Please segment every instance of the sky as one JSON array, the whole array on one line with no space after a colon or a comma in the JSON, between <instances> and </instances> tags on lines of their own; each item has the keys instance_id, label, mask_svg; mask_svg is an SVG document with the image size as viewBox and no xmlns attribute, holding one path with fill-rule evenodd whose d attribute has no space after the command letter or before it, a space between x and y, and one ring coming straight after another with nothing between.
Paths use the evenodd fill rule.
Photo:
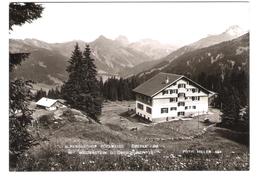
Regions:
<instances>
[{"instance_id":1,"label":"sky","mask_svg":"<svg viewBox=\"0 0 260 178\"><path fill-rule=\"evenodd\" d=\"M93 41L101 35L114 40L118 35L124 35L132 42L147 38L157 40L163 43L178 45L184 45L198 40L211 34L218 34L223 32L229 27L233 25L238 25L245 30L249 30L249 3L242 2L238 3L231 3L42 3L44 10L41 17L30 24L25 24L22 26L15 26L8 37L18 39L33 38L52 43L64 42L74 40L82 40L88 42Z\"/></svg>"}]
</instances>

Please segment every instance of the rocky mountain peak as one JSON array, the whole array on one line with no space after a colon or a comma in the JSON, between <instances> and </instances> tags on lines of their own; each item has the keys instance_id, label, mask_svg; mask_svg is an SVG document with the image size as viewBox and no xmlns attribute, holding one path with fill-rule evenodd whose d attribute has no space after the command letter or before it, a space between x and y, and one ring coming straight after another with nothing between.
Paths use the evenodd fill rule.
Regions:
<instances>
[{"instance_id":1,"label":"rocky mountain peak","mask_svg":"<svg viewBox=\"0 0 260 178\"><path fill-rule=\"evenodd\" d=\"M127 37L122 35L119 36L114 40L125 46L127 46L129 43L129 41Z\"/></svg>"},{"instance_id":2,"label":"rocky mountain peak","mask_svg":"<svg viewBox=\"0 0 260 178\"><path fill-rule=\"evenodd\" d=\"M230 26L224 33L234 37L237 37L242 35L246 33L246 31L245 31L240 27L237 25L232 25L234 26Z\"/></svg>"}]
</instances>

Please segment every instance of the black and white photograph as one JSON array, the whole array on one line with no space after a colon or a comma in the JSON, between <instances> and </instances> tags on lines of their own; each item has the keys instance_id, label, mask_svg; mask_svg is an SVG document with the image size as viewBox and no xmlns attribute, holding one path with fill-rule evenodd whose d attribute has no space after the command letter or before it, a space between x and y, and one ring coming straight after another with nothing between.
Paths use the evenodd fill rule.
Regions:
<instances>
[{"instance_id":1,"label":"black and white photograph","mask_svg":"<svg viewBox=\"0 0 260 178\"><path fill-rule=\"evenodd\" d=\"M4 152L9 155L9 172L50 171L54 172L69 171L246 171L250 171L250 106L249 102L250 44L249 1L220 2L186 1L108 1L20 2L10 1L8 5L9 21L9 80L9 129L9 150Z\"/></svg>"}]
</instances>

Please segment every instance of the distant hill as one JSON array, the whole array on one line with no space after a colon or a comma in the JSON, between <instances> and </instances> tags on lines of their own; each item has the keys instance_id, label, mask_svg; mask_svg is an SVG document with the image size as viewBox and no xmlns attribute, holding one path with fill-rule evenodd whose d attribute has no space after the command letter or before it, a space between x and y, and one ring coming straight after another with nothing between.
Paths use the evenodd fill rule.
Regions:
<instances>
[{"instance_id":1,"label":"distant hill","mask_svg":"<svg viewBox=\"0 0 260 178\"><path fill-rule=\"evenodd\" d=\"M109 39L102 35L94 41L89 43L92 51L92 56L95 60L95 62L99 76L105 78L113 76L120 76L127 77L138 74L141 75L163 71L172 66L174 61L185 54L226 41L234 39L243 32L238 26L232 26L224 32L218 35L213 35L209 36L189 45L184 46L174 51L176 47L169 45L162 44L157 41L148 39L141 40L137 42L131 43L129 41L126 37L122 36L117 37L115 40ZM40 83L51 85L60 85L67 78L66 65L77 42L83 51L86 42L80 40L76 40L62 43L48 43L35 39L27 39L23 40L15 39L9 39L9 46L10 52L27 52L31 53L28 59L23 62L21 66L17 66L15 71L11 76L11 78L20 77L33 80ZM156 59L161 56L163 58Z\"/></svg>"},{"instance_id":2,"label":"distant hill","mask_svg":"<svg viewBox=\"0 0 260 178\"><path fill-rule=\"evenodd\" d=\"M152 60L151 58L144 53L141 52L133 49L129 48L118 41L109 39L103 36L100 36L99 38L92 42L90 44L91 50L92 48L93 55L96 59L108 68L109 69L101 68L101 69L106 72L118 73L126 68L134 67L136 65L142 62ZM99 65L96 66L99 68Z\"/></svg>"},{"instance_id":3,"label":"distant hill","mask_svg":"<svg viewBox=\"0 0 260 178\"><path fill-rule=\"evenodd\" d=\"M246 33L246 31L242 30L239 26L236 25L229 27L227 30L220 34L216 35L210 35L204 38L203 38L196 42L190 45L192 47L195 49L205 48L206 47L226 41L228 41L238 37Z\"/></svg>"},{"instance_id":4,"label":"distant hill","mask_svg":"<svg viewBox=\"0 0 260 178\"><path fill-rule=\"evenodd\" d=\"M20 67L19 65L14 72L11 77L21 77L25 79L29 79L33 80L37 82L44 83L50 85L58 85L62 83L67 77L66 68L67 62L69 59L76 43L78 43L81 49L84 50L86 42L78 40L62 43L48 43L35 39L27 39L23 40L15 39L9 39L9 48L10 52L14 53L19 52L26 52L30 53L29 58L22 63ZM148 56L144 53L140 51L130 48L122 43L122 41L114 40L109 39L103 36L101 36L89 44L91 48L92 52L92 56L95 60L95 63L97 67L98 74L106 78L110 76L116 76L122 71L128 69L137 65L143 62L154 60Z\"/></svg>"},{"instance_id":5,"label":"distant hill","mask_svg":"<svg viewBox=\"0 0 260 178\"><path fill-rule=\"evenodd\" d=\"M58 85L60 84L66 79L67 75L65 71L67 63L67 58L58 52L57 51L44 48L37 46L33 46L30 44L26 44L28 43L18 40L11 40L9 41L10 45L10 51L13 52L29 52L30 54L29 58L22 62L21 66L17 66L13 72L9 74L11 78L17 78L17 77L26 79L27 80L33 80L40 83L44 83L50 85Z\"/></svg>"},{"instance_id":6,"label":"distant hill","mask_svg":"<svg viewBox=\"0 0 260 178\"><path fill-rule=\"evenodd\" d=\"M154 61L141 64L138 65L138 69L132 69L132 68L125 71L123 75L126 77L137 74L142 75L152 73L159 70L164 70L167 66L171 65L172 62L179 57L187 53L200 49L207 47L227 41L229 41L238 37L246 33L247 32L243 30L238 26L235 25L230 27L222 33L221 33L217 35L210 35L195 42L191 44L182 47L174 51L165 57L164 57L160 59L155 62Z\"/></svg>"},{"instance_id":7,"label":"distant hill","mask_svg":"<svg viewBox=\"0 0 260 178\"><path fill-rule=\"evenodd\" d=\"M129 48L142 52L143 52L148 56L155 60L159 59L166 56L178 48L179 47L167 44L163 44L158 41L149 39L145 39L129 44Z\"/></svg>"},{"instance_id":8,"label":"distant hill","mask_svg":"<svg viewBox=\"0 0 260 178\"><path fill-rule=\"evenodd\" d=\"M236 69L237 70L243 70L248 72L249 68L249 32L235 39L207 47L195 50L190 50L190 48L186 49L191 51L182 54L172 60L172 55L177 53L175 51L167 57L164 61L157 65L153 66L153 68L145 72L140 73L138 76L141 77L145 77L147 79L153 76L161 71L166 72L180 74L190 75L194 77L199 75L202 72L209 74L219 75L224 76L226 72Z\"/></svg>"}]
</instances>

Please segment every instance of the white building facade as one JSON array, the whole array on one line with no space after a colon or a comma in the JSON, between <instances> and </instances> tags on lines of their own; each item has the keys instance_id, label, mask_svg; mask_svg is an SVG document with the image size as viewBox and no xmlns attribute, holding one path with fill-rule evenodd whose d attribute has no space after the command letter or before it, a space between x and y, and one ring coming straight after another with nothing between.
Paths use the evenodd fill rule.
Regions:
<instances>
[{"instance_id":1,"label":"white building facade","mask_svg":"<svg viewBox=\"0 0 260 178\"><path fill-rule=\"evenodd\" d=\"M144 118L154 121L158 119L164 118L173 119L177 117L183 117L204 114L208 112L208 97L211 92L193 81L184 76L180 75L171 74L165 73L159 73L159 74L147 81L137 87L133 90L136 94L136 114Z\"/></svg>"}]
</instances>

